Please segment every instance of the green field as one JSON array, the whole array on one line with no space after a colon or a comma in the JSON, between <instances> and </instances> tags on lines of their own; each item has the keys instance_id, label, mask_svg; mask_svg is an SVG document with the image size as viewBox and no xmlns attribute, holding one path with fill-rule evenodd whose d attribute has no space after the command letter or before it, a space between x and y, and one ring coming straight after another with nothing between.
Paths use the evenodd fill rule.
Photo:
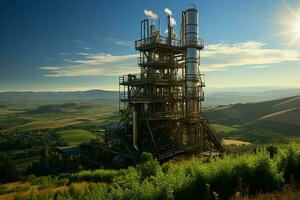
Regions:
<instances>
[{"instance_id":1,"label":"green field","mask_svg":"<svg viewBox=\"0 0 300 200\"><path fill-rule=\"evenodd\" d=\"M67 141L67 143L71 146L80 145L78 144L86 143L92 140L92 139L96 139L96 135L90 132L90 131L79 129L75 129L73 130L69 130L59 131L58 133L61 137L63 140Z\"/></svg>"},{"instance_id":2,"label":"green field","mask_svg":"<svg viewBox=\"0 0 300 200\"><path fill-rule=\"evenodd\" d=\"M231 132L236 131L239 129L235 128L232 127L219 124L212 124L212 125L218 133L223 132L223 133L227 133Z\"/></svg>"},{"instance_id":3,"label":"green field","mask_svg":"<svg viewBox=\"0 0 300 200\"><path fill-rule=\"evenodd\" d=\"M22 111L16 110L11 106L7 106L0 115L0 132L21 132L45 129L50 129L61 128L69 126L100 126L117 121L119 117L115 114L117 110L117 106L112 105L108 104L75 102L76 103L46 105L38 107L28 107Z\"/></svg>"}]
</instances>

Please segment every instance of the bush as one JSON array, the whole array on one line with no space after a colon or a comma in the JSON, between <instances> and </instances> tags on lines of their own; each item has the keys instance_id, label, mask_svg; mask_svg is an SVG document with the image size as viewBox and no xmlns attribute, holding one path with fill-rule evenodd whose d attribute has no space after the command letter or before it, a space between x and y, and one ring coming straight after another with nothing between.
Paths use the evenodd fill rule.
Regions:
<instances>
[{"instance_id":1,"label":"bush","mask_svg":"<svg viewBox=\"0 0 300 200\"><path fill-rule=\"evenodd\" d=\"M244 194L254 194L262 192L269 192L282 189L284 184L290 182L290 177L294 177L296 181L300 181L300 152L295 148L290 148L287 152L279 151L271 158L271 150L266 149L258 150L256 154L236 156L233 155L220 158L212 158L208 160L192 160L174 163L166 163L161 166L156 159L153 158L151 154L145 153L141 157L140 162L137 166L122 170L109 170L101 169L92 171L90 170L83 171L69 175L62 176L57 179L54 177L44 180L44 182L58 183L63 180L67 183L69 178L70 182L81 181L107 182L110 184L89 183L88 187L78 191L73 185L66 192L51 194L45 199L63 199L67 200L72 199L105 199L109 200L118 199L146 200L155 199L214 199L229 199L237 192ZM33 198L37 199L38 195Z\"/></svg>"},{"instance_id":2,"label":"bush","mask_svg":"<svg viewBox=\"0 0 300 200\"><path fill-rule=\"evenodd\" d=\"M6 182L18 180L20 177L20 172L17 168L15 163L10 158L6 157L2 159L0 163L0 181L2 182Z\"/></svg>"},{"instance_id":3,"label":"bush","mask_svg":"<svg viewBox=\"0 0 300 200\"><path fill-rule=\"evenodd\" d=\"M160 165L156 158L154 160L152 155L147 153L143 153L142 156L143 156L141 159L141 164L137 165L136 168L138 172L141 179L144 179L148 177L155 176L159 173L162 173L162 170Z\"/></svg>"},{"instance_id":4,"label":"bush","mask_svg":"<svg viewBox=\"0 0 300 200\"><path fill-rule=\"evenodd\" d=\"M142 152L141 156L140 154L140 159L139 163L142 164L146 163L148 161L153 160L153 155L150 153L146 152Z\"/></svg>"},{"instance_id":5,"label":"bush","mask_svg":"<svg viewBox=\"0 0 300 200\"><path fill-rule=\"evenodd\" d=\"M257 157L253 174L254 179L253 183L254 185L253 190L254 188L253 192L268 192L280 189L283 186L284 180L281 173L277 170L275 163L271 160L269 156L266 154L260 153Z\"/></svg>"},{"instance_id":6,"label":"bush","mask_svg":"<svg viewBox=\"0 0 300 200\"><path fill-rule=\"evenodd\" d=\"M0 186L0 195L5 194L9 191L5 186Z\"/></svg>"},{"instance_id":7,"label":"bush","mask_svg":"<svg viewBox=\"0 0 300 200\"><path fill-rule=\"evenodd\" d=\"M71 174L70 177L69 176L71 182L80 181L88 181L99 182L101 181L106 182L110 182L116 177L123 173L122 172L121 170L117 171L119 170L101 169L97 169L99 170L86 170Z\"/></svg>"},{"instance_id":8,"label":"bush","mask_svg":"<svg viewBox=\"0 0 300 200\"><path fill-rule=\"evenodd\" d=\"M270 157L270 158L274 158L274 157L278 152L278 148L272 145L270 145L266 147L266 151L269 153Z\"/></svg>"},{"instance_id":9,"label":"bush","mask_svg":"<svg viewBox=\"0 0 300 200\"><path fill-rule=\"evenodd\" d=\"M286 154L283 155L281 159L279 164L279 168L283 171L283 176L285 180L286 183L290 183L294 181L300 181L300 154L299 150L292 146L290 146Z\"/></svg>"}]
</instances>

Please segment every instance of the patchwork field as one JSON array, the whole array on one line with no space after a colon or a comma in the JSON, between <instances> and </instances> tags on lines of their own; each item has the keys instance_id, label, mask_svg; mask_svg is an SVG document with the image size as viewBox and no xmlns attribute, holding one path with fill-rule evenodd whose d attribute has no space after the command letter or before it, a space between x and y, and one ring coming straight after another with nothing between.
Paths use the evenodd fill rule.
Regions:
<instances>
[{"instance_id":1,"label":"patchwork field","mask_svg":"<svg viewBox=\"0 0 300 200\"><path fill-rule=\"evenodd\" d=\"M218 132L228 133L229 132L237 131L239 129L232 127L219 124L212 124L213 128Z\"/></svg>"},{"instance_id":2,"label":"patchwork field","mask_svg":"<svg viewBox=\"0 0 300 200\"><path fill-rule=\"evenodd\" d=\"M300 96L295 96L286 98L262 102L254 103L236 104L228 106L220 106L206 110L206 116L214 123L237 128L242 129L262 130L271 131L282 135L289 136L300 136Z\"/></svg>"},{"instance_id":3,"label":"patchwork field","mask_svg":"<svg viewBox=\"0 0 300 200\"><path fill-rule=\"evenodd\" d=\"M116 120L118 116L114 114L117 110L116 106L108 104L85 103L79 102L81 103L73 103L46 105L35 108L33 107L28 108L22 111L18 110L14 110L11 106L5 108L5 112L0 115L0 132L29 131L39 129L59 128L74 125L90 126L96 125L100 126L104 124L112 122Z\"/></svg>"},{"instance_id":4,"label":"patchwork field","mask_svg":"<svg viewBox=\"0 0 300 200\"><path fill-rule=\"evenodd\" d=\"M227 146L242 146L249 145L252 143L236 140L224 139L223 142L224 145Z\"/></svg>"},{"instance_id":5,"label":"patchwork field","mask_svg":"<svg viewBox=\"0 0 300 200\"><path fill-rule=\"evenodd\" d=\"M90 132L90 131L79 129L71 129L73 130L69 130L59 131L58 133L61 137L63 140L67 141L68 145L73 146L78 145L84 143L90 142L92 139L96 139L96 135Z\"/></svg>"}]
</instances>

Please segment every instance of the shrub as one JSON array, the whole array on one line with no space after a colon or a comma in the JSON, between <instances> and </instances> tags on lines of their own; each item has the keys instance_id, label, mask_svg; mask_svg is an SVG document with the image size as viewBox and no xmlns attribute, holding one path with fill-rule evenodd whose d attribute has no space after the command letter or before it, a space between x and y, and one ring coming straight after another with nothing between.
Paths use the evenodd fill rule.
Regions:
<instances>
[{"instance_id":1,"label":"shrub","mask_svg":"<svg viewBox=\"0 0 300 200\"><path fill-rule=\"evenodd\" d=\"M279 163L279 167L283 172L283 176L287 184L288 183L295 181L293 179L296 181L300 181L300 154L299 150L292 146L290 146L286 154L283 155Z\"/></svg>"},{"instance_id":2,"label":"shrub","mask_svg":"<svg viewBox=\"0 0 300 200\"><path fill-rule=\"evenodd\" d=\"M144 160L144 163L137 165L136 168L138 172L141 179L144 179L151 176L155 176L162 171L161 167L159 163L156 159L150 158L148 161Z\"/></svg>"},{"instance_id":3,"label":"shrub","mask_svg":"<svg viewBox=\"0 0 300 200\"><path fill-rule=\"evenodd\" d=\"M269 153L271 159L272 158L273 160L274 156L278 153L278 148L276 146L270 145L266 147L266 151Z\"/></svg>"},{"instance_id":4,"label":"shrub","mask_svg":"<svg viewBox=\"0 0 300 200\"><path fill-rule=\"evenodd\" d=\"M102 181L107 182L111 182L113 179L114 178L122 173L122 171L120 170L101 169L97 169L99 170L86 170L71 174L70 177L69 176L71 182L80 181L89 181L98 182Z\"/></svg>"},{"instance_id":5,"label":"shrub","mask_svg":"<svg viewBox=\"0 0 300 200\"><path fill-rule=\"evenodd\" d=\"M18 180L20 176L20 172L17 168L15 162L10 159L11 158L5 157L2 160L1 158L0 167L0 181L3 182L7 182L11 181Z\"/></svg>"},{"instance_id":6,"label":"shrub","mask_svg":"<svg viewBox=\"0 0 300 200\"><path fill-rule=\"evenodd\" d=\"M253 172L254 182L253 180L254 187L254 191L252 192L267 192L277 190L281 188L283 186L284 180L281 173L277 170L275 163L271 160L269 156L263 153L260 153L257 157L254 170Z\"/></svg>"},{"instance_id":7,"label":"shrub","mask_svg":"<svg viewBox=\"0 0 300 200\"><path fill-rule=\"evenodd\" d=\"M146 163L148 161L153 160L153 155L150 153L146 152L142 152L142 154L140 156L140 161L139 159L140 164Z\"/></svg>"},{"instance_id":8,"label":"shrub","mask_svg":"<svg viewBox=\"0 0 300 200\"><path fill-rule=\"evenodd\" d=\"M64 183L67 183L69 178L70 182L79 181L104 181L110 184L89 183L89 186L81 190L77 190L71 185L68 191L60 193L49 194L47 198L39 198L42 199L62 199L66 200L73 199L95 199L104 200L133 199L131 200L170 199L228 199L232 197L235 193L250 194L254 195L261 192L269 192L282 189L285 180L287 181L290 176L295 177L299 182L300 172L300 151L294 148L292 148L285 152L278 150L278 154L271 159L271 153L266 149L259 149L256 154L236 156L232 155L219 158L212 158L205 160L192 160L174 163L166 163L161 166L156 159L153 158L151 154L145 153L141 156L140 163L135 167L131 167L121 170L111 170L101 169L92 171L87 170L72 174L61 176L58 178L52 177L45 179L55 185L65 178ZM39 195L35 195L34 199L38 199Z\"/></svg>"},{"instance_id":9,"label":"shrub","mask_svg":"<svg viewBox=\"0 0 300 200\"><path fill-rule=\"evenodd\" d=\"M0 188L0 195L5 194L9 191L6 187L1 185Z\"/></svg>"}]
</instances>

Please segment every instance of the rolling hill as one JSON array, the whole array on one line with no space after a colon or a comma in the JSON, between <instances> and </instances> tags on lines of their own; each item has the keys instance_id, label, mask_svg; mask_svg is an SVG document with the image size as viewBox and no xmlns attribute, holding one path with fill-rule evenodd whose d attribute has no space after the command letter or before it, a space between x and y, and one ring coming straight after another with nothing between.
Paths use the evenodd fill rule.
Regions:
<instances>
[{"instance_id":1,"label":"rolling hill","mask_svg":"<svg viewBox=\"0 0 300 200\"><path fill-rule=\"evenodd\" d=\"M0 92L0 105L12 106L20 106L24 107L39 106L49 104L62 104L76 102L86 102L116 104L118 103L119 93L118 91L93 90L92 90L84 91L60 92Z\"/></svg>"},{"instance_id":2,"label":"rolling hill","mask_svg":"<svg viewBox=\"0 0 300 200\"><path fill-rule=\"evenodd\" d=\"M118 107L114 105L106 103L95 103L91 102L87 103L83 102L72 102L74 103L54 104L49 104L36 107L31 107L23 110L14 112L15 111L8 107L7 114L0 115L0 132L15 131L26 131L39 129L64 127L74 125L100 125L118 117L115 113L117 111Z\"/></svg>"},{"instance_id":3,"label":"rolling hill","mask_svg":"<svg viewBox=\"0 0 300 200\"><path fill-rule=\"evenodd\" d=\"M58 92L0 92L0 105L4 107L7 106L16 106L22 108L26 107L26 108L34 106L35 107L50 104L62 104L76 102L86 102L99 103L118 104L119 96L119 91L92 90L86 91ZM300 95L300 89L290 89L272 90L256 91L253 89L241 89L236 91L232 90L225 89L221 91L215 91L211 89L205 89L205 97L204 106L209 106L224 105L240 103L258 102L265 101L293 96Z\"/></svg>"},{"instance_id":4,"label":"rolling hill","mask_svg":"<svg viewBox=\"0 0 300 200\"><path fill-rule=\"evenodd\" d=\"M287 97L300 95L300 89L282 89L272 90L265 88L267 89L258 90L258 88L244 88L242 89L230 89L232 90L225 89L221 91L214 91L208 90L210 89L205 90L205 97L204 106L207 106L224 105L241 103L258 102L267 101L271 100L284 98Z\"/></svg>"},{"instance_id":5,"label":"rolling hill","mask_svg":"<svg viewBox=\"0 0 300 200\"><path fill-rule=\"evenodd\" d=\"M206 110L206 115L213 123L226 125L229 126L243 128L257 129L273 131L279 133L287 134L293 136L300 136L300 95L291 97L280 99L255 103L236 104L227 106L219 106L212 109Z\"/></svg>"}]
</instances>

